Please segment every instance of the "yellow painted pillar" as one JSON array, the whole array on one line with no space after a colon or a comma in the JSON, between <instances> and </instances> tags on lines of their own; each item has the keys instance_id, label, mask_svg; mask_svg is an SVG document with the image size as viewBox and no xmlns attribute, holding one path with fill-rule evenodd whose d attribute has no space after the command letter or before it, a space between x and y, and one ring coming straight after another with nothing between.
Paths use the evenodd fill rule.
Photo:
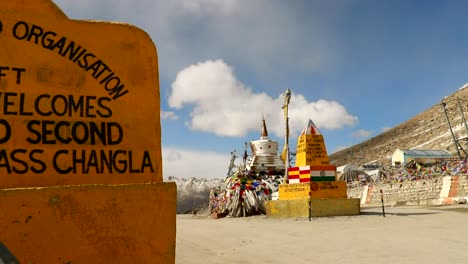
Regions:
<instances>
[{"instance_id":1,"label":"yellow painted pillar","mask_svg":"<svg viewBox=\"0 0 468 264\"><path fill-rule=\"evenodd\" d=\"M22 263L175 263L176 187L174 183L163 183L162 171L159 78L156 47L147 33L136 27L123 23L70 20L51 0L12 0L1 2L0 11L0 239Z\"/></svg>"}]
</instances>

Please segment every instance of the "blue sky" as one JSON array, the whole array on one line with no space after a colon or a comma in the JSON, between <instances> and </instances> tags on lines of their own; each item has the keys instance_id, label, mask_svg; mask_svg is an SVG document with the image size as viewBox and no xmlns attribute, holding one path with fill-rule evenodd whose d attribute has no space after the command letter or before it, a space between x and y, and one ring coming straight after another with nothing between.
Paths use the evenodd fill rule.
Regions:
<instances>
[{"instance_id":1,"label":"blue sky","mask_svg":"<svg viewBox=\"0 0 468 264\"><path fill-rule=\"evenodd\" d=\"M53 0L70 18L127 22L140 27L148 33L156 44L159 56L163 158L163 176L221 178L226 175L230 152L235 149L241 153L245 141L258 139L262 115L266 118L270 136L283 144L282 93L289 87L293 94L290 104L291 143L295 149L296 136L311 118L323 133L329 154L361 142L403 122L432 106L468 82L468 28L465 20L468 1L355 0L305 1L258 0L83 0L77 1Z\"/></svg>"}]
</instances>

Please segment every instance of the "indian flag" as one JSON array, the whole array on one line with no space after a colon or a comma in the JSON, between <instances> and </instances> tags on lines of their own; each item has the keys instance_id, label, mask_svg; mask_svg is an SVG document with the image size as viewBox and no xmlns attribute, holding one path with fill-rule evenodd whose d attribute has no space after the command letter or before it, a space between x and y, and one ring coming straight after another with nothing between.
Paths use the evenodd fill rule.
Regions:
<instances>
[{"instance_id":1,"label":"indian flag","mask_svg":"<svg viewBox=\"0 0 468 264\"><path fill-rule=\"evenodd\" d=\"M335 181L336 179L336 166L332 165L324 165L322 166L310 166L310 170L311 180L314 181Z\"/></svg>"}]
</instances>

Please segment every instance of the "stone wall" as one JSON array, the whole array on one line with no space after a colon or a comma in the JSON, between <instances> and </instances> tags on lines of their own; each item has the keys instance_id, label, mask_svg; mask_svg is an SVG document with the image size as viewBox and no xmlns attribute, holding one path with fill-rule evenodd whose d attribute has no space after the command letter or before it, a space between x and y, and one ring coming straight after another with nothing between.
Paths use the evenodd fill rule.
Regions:
<instances>
[{"instance_id":1,"label":"stone wall","mask_svg":"<svg viewBox=\"0 0 468 264\"><path fill-rule=\"evenodd\" d=\"M380 190L382 190L385 204L388 205L427 205L450 204L460 202L464 199L468 199L468 175L462 175L460 176L448 176L422 180L398 183L379 183L363 186L348 186L348 198L361 198L361 205L381 205L381 195Z\"/></svg>"}]
</instances>

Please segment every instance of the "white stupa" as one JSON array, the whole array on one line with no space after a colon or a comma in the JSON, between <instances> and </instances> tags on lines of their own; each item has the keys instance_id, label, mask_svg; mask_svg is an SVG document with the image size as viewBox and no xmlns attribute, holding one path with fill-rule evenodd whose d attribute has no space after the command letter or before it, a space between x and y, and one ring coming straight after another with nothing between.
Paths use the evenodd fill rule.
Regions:
<instances>
[{"instance_id":1,"label":"white stupa","mask_svg":"<svg viewBox=\"0 0 468 264\"><path fill-rule=\"evenodd\" d=\"M262 125L261 136L259 140L251 141L250 143L252 154L252 158L247 162L246 169L256 172L284 172L285 165L282 159L278 155L278 142L272 140L268 138L268 133L265 120L262 117Z\"/></svg>"}]
</instances>

